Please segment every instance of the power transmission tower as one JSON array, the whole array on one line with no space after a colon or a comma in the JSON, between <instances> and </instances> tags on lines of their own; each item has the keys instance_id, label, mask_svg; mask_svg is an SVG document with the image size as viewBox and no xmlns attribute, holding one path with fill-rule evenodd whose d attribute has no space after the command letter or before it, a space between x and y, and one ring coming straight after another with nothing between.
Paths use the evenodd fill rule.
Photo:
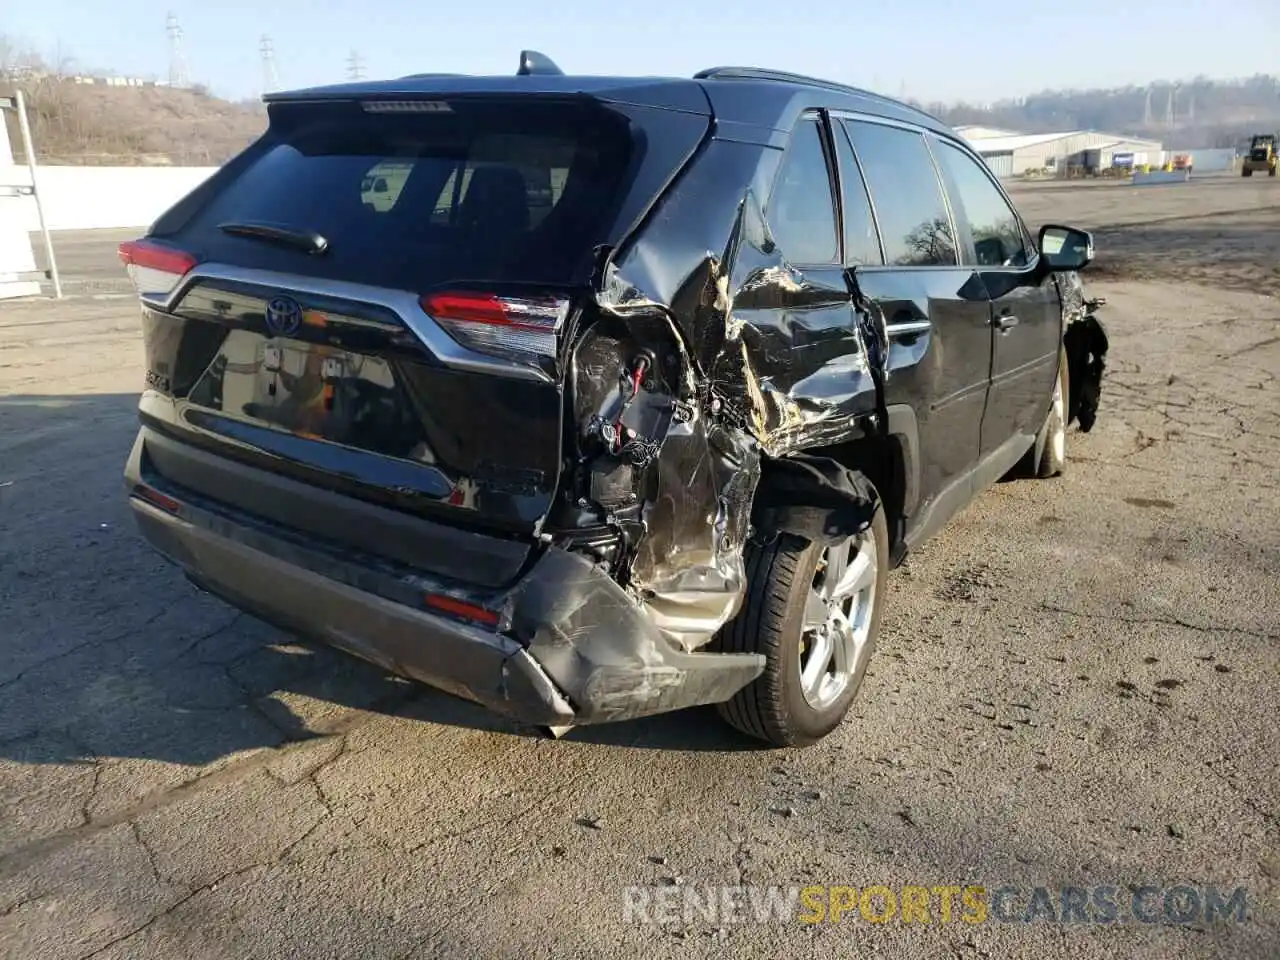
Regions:
<instances>
[{"instance_id":1,"label":"power transmission tower","mask_svg":"<svg viewBox=\"0 0 1280 960\"><path fill-rule=\"evenodd\" d=\"M169 40L170 53L169 64L169 83L171 87L186 87L189 82L188 70L183 47L183 32L175 14L171 12L167 15L166 30Z\"/></svg>"},{"instance_id":2,"label":"power transmission tower","mask_svg":"<svg viewBox=\"0 0 1280 960\"><path fill-rule=\"evenodd\" d=\"M363 57L354 49L350 52L347 62L347 78L352 81L357 81L365 79L365 75Z\"/></svg>"},{"instance_id":3,"label":"power transmission tower","mask_svg":"<svg viewBox=\"0 0 1280 960\"><path fill-rule=\"evenodd\" d=\"M1152 114L1152 100L1153 88L1147 87L1145 94L1143 123L1144 127L1150 127L1153 119Z\"/></svg>"},{"instance_id":4,"label":"power transmission tower","mask_svg":"<svg viewBox=\"0 0 1280 960\"><path fill-rule=\"evenodd\" d=\"M279 80L275 60L273 42L269 36L263 35L260 42L260 51L262 62L262 82L264 94L276 91L279 87Z\"/></svg>"}]
</instances>

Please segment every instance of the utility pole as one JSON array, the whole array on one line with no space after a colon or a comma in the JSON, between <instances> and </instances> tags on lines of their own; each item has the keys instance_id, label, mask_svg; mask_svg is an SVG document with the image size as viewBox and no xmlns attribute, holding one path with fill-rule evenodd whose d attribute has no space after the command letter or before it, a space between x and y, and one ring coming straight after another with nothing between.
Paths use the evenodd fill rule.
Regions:
<instances>
[{"instance_id":1,"label":"utility pole","mask_svg":"<svg viewBox=\"0 0 1280 960\"><path fill-rule=\"evenodd\" d=\"M166 30L169 40L170 53L169 66L169 86L174 87L186 87L189 81L188 70L183 49L183 32L175 13L169 12L166 21Z\"/></svg>"},{"instance_id":2,"label":"utility pole","mask_svg":"<svg viewBox=\"0 0 1280 960\"><path fill-rule=\"evenodd\" d=\"M264 94L272 93L279 88L279 80L276 67L273 43L269 36L263 35L260 42L260 51L262 62L262 85Z\"/></svg>"},{"instance_id":3,"label":"utility pole","mask_svg":"<svg viewBox=\"0 0 1280 960\"><path fill-rule=\"evenodd\" d=\"M357 81L365 79L365 75L363 59L357 51L353 49L350 52L347 62L347 78L352 81Z\"/></svg>"}]
</instances>

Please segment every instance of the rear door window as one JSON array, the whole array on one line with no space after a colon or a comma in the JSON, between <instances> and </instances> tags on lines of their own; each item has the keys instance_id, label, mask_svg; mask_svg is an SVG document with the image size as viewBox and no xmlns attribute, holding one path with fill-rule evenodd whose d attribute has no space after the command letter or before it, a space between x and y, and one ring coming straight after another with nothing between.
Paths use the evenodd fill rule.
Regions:
<instances>
[{"instance_id":1,"label":"rear door window","mask_svg":"<svg viewBox=\"0 0 1280 960\"><path fill-rule=\"evenodd\" d=\"M843 121L863 170L876 212L887 263L902 266L937 266L957 264L956 244L950 217L934 163L922 135L907 129L859 121Z\"/></svg>"},{"instance_id":2,"label":"rear door window","mask_svg":"<svg viewBox=\"0 0 1280 960\"><path fill-rule=\"evenodd\" d=\"M831 178L817 118L811 117L801 121L794 133L782 162L766 211L766 219L785 259L793 263L814 265L835 264L840 256Z\"/></svg>"},{"instance_id":3,"label":"rear door window","mask_svg":"<svg viewBox=\"0 0 1280 960\"><path fill-rule=\"evenodd\" d=\"M883 264L883 256L866 186L858 163L846 134L838 123L834 135L839 163L844 220L845 264L849 266Z\"/></svg>"},{"instance_id":4,"label":"rear door window","mask_svg":"<svg viewBox=\"0 0 1280 960\"><path fill-rule=\"evenodd\" d=\"M470 280L565 283L590 254L625 195L631 175L632 136L624 119L599 108L526 99L517 106L504 101L458 103L441 112L369 113L356 104L285 104L273 109L271 129L257 159L199 213L192 227L210 260L415 290L441 283ZM235 222L266 222L319 233L329 242L329 252L319 257L225 234L217 226Z\"/></svg>"}]
</instances>

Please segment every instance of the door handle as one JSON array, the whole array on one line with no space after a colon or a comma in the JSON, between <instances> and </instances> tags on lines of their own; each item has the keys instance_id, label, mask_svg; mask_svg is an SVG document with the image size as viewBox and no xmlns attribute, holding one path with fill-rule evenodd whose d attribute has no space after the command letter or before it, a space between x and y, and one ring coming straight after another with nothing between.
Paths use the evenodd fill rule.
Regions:
<instances>
[{"instance_id":1,"label":"door handle","mask_svg":"<svg viewBox=\"0 0 1280 960\"><path fill-rule=\"evenodd\" d=\"M1011 314L1003 314L994 318L993 325L1000 331L1006 331L1019 323L1019 318Z\"/></svg>"}]
</instances>

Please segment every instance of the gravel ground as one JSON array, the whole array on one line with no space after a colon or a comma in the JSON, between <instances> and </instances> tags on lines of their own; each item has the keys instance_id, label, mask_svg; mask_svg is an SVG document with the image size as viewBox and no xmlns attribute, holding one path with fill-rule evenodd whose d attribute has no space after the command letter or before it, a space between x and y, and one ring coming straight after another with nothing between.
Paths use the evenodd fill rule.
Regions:
<instances>
[{"instance_id":1,"label":"gravel ground","mask_svg":"<svg viewBox=\"0 0 1280 960\"><path fill-rule=\"evenodd\" d=\"M1134 187L1116 182L1015 185L1012 196L1025 216L1036 224L1059 218L1095 231L1099 257L1090 274L1097 279L1168 280L1280 296L1280 180L1269 178L1244 180L1237 175L1210 175L1181 184Z\"/></svg>"},{"instance_id":2,"label":"gravel ground","mask_svg":"<svg viewBox=\"0 0 1280 960\"><path fill-rule=\"evenodd\" d=\"M1033 220L1074 220L1099 228L1103 255L1122 265L1089 285L1102 296L1113 349L1097 428L1068 436L1069 472L1060 479L997 484L892 576L880 647L853 716L833 736L807 751L760 751L699 711L542 739L448 696L398 681L339 653L303 645L195 591L138 540L118 480L132 436L142 358L134 306L125 298L0 304L0 817L0 957L80 958L684 956L1099 957L1276 957L1280 934L1280 656L1280 397L1280 300L1239 289L1246 273L1213 276L1213 256L1258 272L1274 268L1280 217L1242 185L1173 188L1020 190L1017 199ZM1123 917L1134 889L1183 885L1247 890L1248 922L982 923L950 922L870 924L855 911L836 924L735 922L696 913L649 925L624 915L626 887L707 894L713 885L1016 886L1019 916L1035 887L1118 887ZM109 281L113 236L64 237L83 282ZM1154 219L1177 216L1159 230L1198 252L1197 284L1150 246ZM1217 212L1226 240L1196 239L1200 214Z\"/></svg>"}]
</instances>

